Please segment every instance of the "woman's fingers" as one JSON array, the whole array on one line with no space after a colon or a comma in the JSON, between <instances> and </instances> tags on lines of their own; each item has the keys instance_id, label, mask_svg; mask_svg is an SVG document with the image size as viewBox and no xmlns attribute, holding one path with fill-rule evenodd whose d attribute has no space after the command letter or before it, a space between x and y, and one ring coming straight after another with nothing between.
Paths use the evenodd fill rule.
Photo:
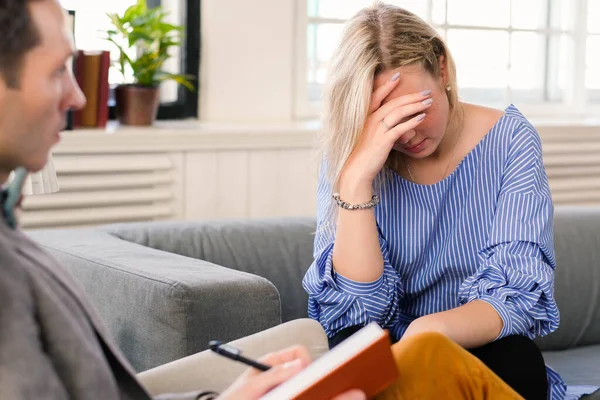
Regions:
<instances>
[{"instance_id":1,"label":"woman's fingers","mask_svg":"<svg viewBox=\"0 0 600 400\"><path fill-rule=\"evenodd\" d=\"M397 71L390 79L378 88L374 90L371 99L369 110L369 114L373 113L379 109L383 100L391 93L398 84L400 75Z\"/></svg>"},{"instance_id":2,"label":"woman's fingers","mask_svg":"<svg viewBox=\"0 0 600 400\"><path fill-rule=\"evenodd\" d=\"M392 128L401 123L406 121L411 117L422 113L433 104L433 98L428 98L428 99L414 103L402 106L397 107L383 117L382 119L387 127Z\"/></svg>"},{"instance_id":3,"label":"woman's fingers","mask_svg":"<svg viewBox=\"0 0 600 400\"><path fill-rule=\"evenodd\" d=\"M391 142L395 143L398 141L403 144L408 143L416 134L414 130L426 117L426 113L422 113L404 122L397 125L384 134ZM412 137L410 136L412 130Z\"/></svg>"},{"instance_id":4,"label":"woman's fingers","mask_svg":"<svg viewBox=\"0 0 600 400\"><path fill-rule=\"evenodd\" d=\"M384 104L372 114L374 118L383 119L386 115L390 113L394 110L400 107L415 103L419 103L427 100L431 98L431 90L426 90L419 93L415 93L402 96L400 96Z\"/></svg>"}]
</instances>

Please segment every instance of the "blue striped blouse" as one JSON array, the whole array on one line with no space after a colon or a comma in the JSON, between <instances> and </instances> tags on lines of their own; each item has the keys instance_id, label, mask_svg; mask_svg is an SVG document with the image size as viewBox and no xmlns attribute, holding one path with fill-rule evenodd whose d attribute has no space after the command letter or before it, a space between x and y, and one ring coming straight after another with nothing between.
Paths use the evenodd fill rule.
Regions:
<instances>
[{"instance_id":1,"label":"blue striped blouse","mask_svg":"<svg viewBox=\"0 0 600 400\"><path fill-rule=\"evenodd\" d=\"M554 297L553 205L543 164L540 139L535 129L512 104L497 123L449 176L434 185L416 184L394 174L382 184L380 191L381 201L374 211L380 234L379 240L384 261L384 273L378 280L368 283L356 282L335 273L332 266L333 234L322 228L331 203L331 188L326 181L322 168L318 188L318 227L315 239L314 260L303 280L303 286L309 295L309 316L322 324L329 338L348 326L361 326L373 321L389 331L395 340L400 339L411 322L418 317L454 308L477 299L488 302L501 315L504 325L499 338L515 334L533 337L549 334L559 326L559 313ZM557 372L547 367L551 399L563 399L567 388Z\"/></svg>"}]
</instances>

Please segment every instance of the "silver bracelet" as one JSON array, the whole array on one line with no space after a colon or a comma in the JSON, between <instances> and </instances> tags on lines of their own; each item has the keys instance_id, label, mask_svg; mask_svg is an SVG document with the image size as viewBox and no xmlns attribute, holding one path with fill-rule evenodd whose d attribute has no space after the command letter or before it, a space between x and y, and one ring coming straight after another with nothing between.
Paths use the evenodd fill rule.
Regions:
<instances>
[{"instance_id":1,"label":"silver bracelet","mask_svg":"<svg viewBox=\"0 0 600 400\"><path fill-rule=\"evenodd\" d=\"M360 210L373 208L380 200L378 195L374 194L369 202L360 204L350 204L342 200L341 199L339 193L334 193L332 196L338 206L344 209L349 210Z\"/></svg>"}]
</instances>

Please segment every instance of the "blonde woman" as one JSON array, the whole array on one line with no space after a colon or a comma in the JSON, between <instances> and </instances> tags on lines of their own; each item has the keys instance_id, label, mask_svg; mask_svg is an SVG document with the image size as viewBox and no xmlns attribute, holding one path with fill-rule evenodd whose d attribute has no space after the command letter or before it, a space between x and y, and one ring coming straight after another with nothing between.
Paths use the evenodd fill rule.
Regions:
<instances>
[{"instance_id":1,"label":"blonde woman","mask_svg":"<svg viewBox=\"0 0 600 400\"><path fill-rule=\"evenodd\" d=\"M378 3L361 11L349 21L333 59L325 93L323 130L324 158L318 190L318 227L315 243L315 260L302 282L309 295L309 315L323 324L333 346L372 320L389 330L397 346L426 332L436 332L461 346L473 362L480 360L526 399L564 398L566 388L559 375L546 366L533 338L554 331L559 325L559 313L554 298L553 206L541 155L541 142L535 129L513 104L502 111L458 101L455 62L441 37L431 26L410 12L394 6Z\"/></svg>"}]
</instances>

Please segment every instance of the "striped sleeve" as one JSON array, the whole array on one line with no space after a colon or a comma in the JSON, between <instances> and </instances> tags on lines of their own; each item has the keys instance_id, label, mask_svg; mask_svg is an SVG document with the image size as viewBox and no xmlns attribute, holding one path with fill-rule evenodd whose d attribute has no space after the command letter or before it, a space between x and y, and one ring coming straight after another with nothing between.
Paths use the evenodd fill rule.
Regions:
<instances>
[{"instance_id":1,"label":"striped sleeve","mask_svg":"<svg viewBox=\"0 0 600 400\"><path fill-rule=\"evenodd\" d=\"M397 273L389 262L387 244L384 238L379 238L380 245L384 261L384 272L380 278L372 282L357 282L344 277L336 273L333 267L332 258L335 236L333 227L328 225L328 216L332 208L331 186L327 183L323 167L321 168L318 189L317 229L314 248L314 261L307 272L303 280L303 286L309 295L308 313L309 317L320 322L329 337L332 337L342 329L353 326L363 326L373 321L384 327L390 327L395 325L400 299L403 293L403 288Z\"/></svg>"},{"instance_id":2,"label":"striped sleeve","mask_svg":"<svg viewBox=\"0 0 600 400\"><path fill-rule=\"evenodd\" d=\"M475 274L465 280L458 293L462 304L475 300L487 301L499 314L505 324L498 338L518 334L532 338L551 333L559 326L559 313L554 297L554 279L555 259L553 247L553 206L542 160L541 145L538 135L530 125L522 124L514 132L507 155L500 194L486 247L480 250L481 264Z\"/></svg>"}]
</instances>

